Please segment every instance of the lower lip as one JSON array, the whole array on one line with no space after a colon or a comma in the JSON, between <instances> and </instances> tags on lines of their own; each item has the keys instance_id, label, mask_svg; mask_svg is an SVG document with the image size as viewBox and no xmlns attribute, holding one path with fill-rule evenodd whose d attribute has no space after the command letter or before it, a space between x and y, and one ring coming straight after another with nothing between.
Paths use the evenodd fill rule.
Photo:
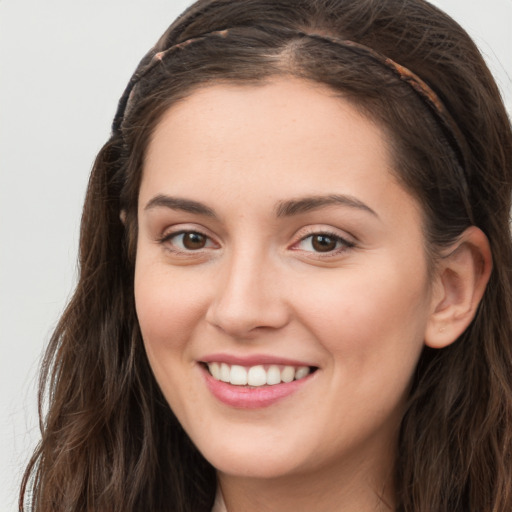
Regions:
<instances>
[{"instance_id":1,"label":"lower lip","mask_svg":"<svg viewBox=\"0 0 512 512\"><path fill-rule=\"evenodd\" d=\"M203 372L207 386L210 391L218 400L227 405L235 408L248 409L264 408L276 403L298 391L303 386L308 383L316 372L304 378L287 383L283 383L269 386L253 387L237 386L214 379L208 371L203 368Z\"/></svg>"}]
</instances>

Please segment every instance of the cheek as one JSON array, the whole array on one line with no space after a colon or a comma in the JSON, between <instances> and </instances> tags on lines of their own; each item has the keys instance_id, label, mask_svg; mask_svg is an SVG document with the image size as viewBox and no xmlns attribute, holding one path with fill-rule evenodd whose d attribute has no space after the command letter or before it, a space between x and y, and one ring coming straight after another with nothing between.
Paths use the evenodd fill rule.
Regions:
<instances>
[{"instance_id":1,"label":"cheek","mask_svg":"<svg viewBox=\"0 0 512 512\"><path fill-rule=\"evenodd\" d=\"M170 352L183 349L192 332L199 322L203 312L204 299L198 284L180 276L179 272L171 273L169 269L158 265L146 264L143 259L139 258L136 268L135 277L135 301L137 316L148 355L152 359L157 359L163 351Z\"/></svg>"},{"instance_id":2,"label":"cheek","mask_svg":"<svg viewBox=\"0 0 512 512\"><path fill-rule=\"evenodd\" d=\"M339 364L352 366L356 368L368 364L381 368L384 362L389 366L402 365L405 371L411 371L423 346L423 339L428 319L429 303L429 289L426 273L419 269L385 265L386 271L381 273L376 266L371 271L367 266L363 269L344 269L335 277L329 276L308 287L308 294L296 293L300 301L297 308L302 319L324 347Z\"/></svg>"},{"instance_id":3,"label":"cheek","mask_svg":"<svg viewBox=\"0 0 512 512\"><path fill-rule=\"evenodd\" d=\"M173 279L174 273L170 275L169 270L150 265L145 265L141 257L135 271L135 302L137 315L148 360L155 378L174 413L186 421L187 400L196 401L196 392L187 373L194 364L190 341L194 331L200 323L202 313L201 298L189 291L191 284L188 280Z\"/></svg>"},{"instance_id":4,"label":"cheek","mask_svg":"<svg viewBox=\"0 0 512 512\"><path fill-rule=\"evenodd\" d=\"M374 428L378 430L390 417L392 421L399 421L408 392L414 370L424 345L423 340L428 315L427 311L428 289L426 280L414 278L410 275L407 290L401 285L405 277L402 272L393 273L392 268L386 276L379 276L370 272L359 273L352 269L350 275L340 276L335 287L319 286L310 287L306 298L303 293L300 306L303 322L314 335L330 359L325 371L332 391L329 412L329 424L337 427L342 424L353 429L354 440L361 433Z\"/></svg>"}]
</instances>

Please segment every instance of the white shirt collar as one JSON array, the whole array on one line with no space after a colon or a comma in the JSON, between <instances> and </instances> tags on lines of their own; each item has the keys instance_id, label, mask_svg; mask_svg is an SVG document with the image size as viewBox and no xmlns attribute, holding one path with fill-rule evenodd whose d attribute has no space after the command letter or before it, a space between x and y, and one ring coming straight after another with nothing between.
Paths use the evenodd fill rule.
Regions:
<instances>
[{"instance_id":1,"label":"white shirt collar","mask_svg":"<svg viewBox=\"0 0 512 512\"><path fill-rule=\"evenodd\" d=\"M217 487L216 495L214 505L211 512L227 512L226 506L221 492L220 487Z\"/></svg>"}]
</instances>

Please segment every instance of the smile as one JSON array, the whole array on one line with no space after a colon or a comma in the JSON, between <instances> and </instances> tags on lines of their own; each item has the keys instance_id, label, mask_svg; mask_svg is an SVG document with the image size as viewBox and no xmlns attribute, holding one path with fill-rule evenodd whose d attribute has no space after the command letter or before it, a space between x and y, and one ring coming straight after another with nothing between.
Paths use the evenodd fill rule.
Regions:
<instances>
[{"instance_id":1,"label":"smile","mask_svg":"<svg viewBox=\"0 0 512 512\"><path fill-rule=\"evenodd\" d=\"M255 387L270 386L286 383L305 378L312 372L312 368L305 366L277 365L258 365L246 367L240 365L215 362L209 362L206 365L210 374L215 380L227 383L236 386L246 386Z\"/></svg>"}]
</instances>

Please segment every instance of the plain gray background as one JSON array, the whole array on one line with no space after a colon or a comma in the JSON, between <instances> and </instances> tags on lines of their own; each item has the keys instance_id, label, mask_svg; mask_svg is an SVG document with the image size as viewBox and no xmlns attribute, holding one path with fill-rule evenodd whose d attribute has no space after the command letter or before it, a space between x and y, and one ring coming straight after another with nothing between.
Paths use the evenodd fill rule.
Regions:
<instances>
[{"instance_id":1,"label":"plain gray background","mask_svg":"<svg viewBox=\"0 0 512 512\"><path fill-rule=\"evenodd\" d=\"M0 412L0 511L16 510L16 494L23 468L38 438L36 407L37 368L45 344L73 288L81 208L89 172L95 155L108 136L112 117L119 97L138 61L170 23L191 2L184 0L0 0ZM470 32L486 57L506 99L508 110L512 112L512 0L434 0L435 4L447 11Z\"/></svg>"}]
</instances>

